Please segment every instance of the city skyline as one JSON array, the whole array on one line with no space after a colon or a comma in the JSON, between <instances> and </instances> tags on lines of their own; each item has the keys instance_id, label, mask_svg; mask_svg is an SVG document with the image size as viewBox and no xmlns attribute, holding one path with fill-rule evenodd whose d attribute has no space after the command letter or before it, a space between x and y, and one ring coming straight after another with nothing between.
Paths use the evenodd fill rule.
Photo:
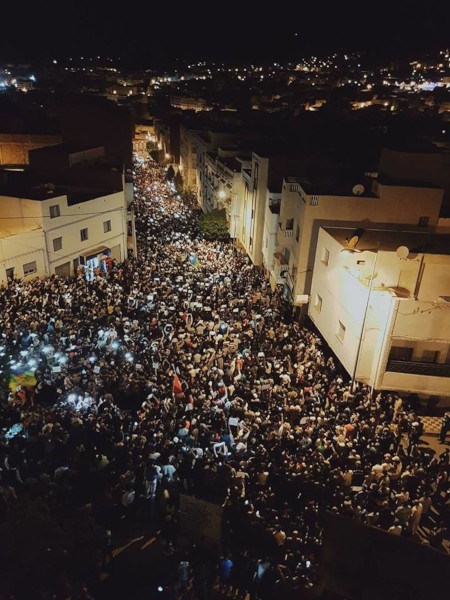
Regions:
<instances>
[{"instance_id":1,"label":"city skyline","mask_svg":"<svg viewBox=\"0 0 450 600\"><path fill-rule=\"evenodd\" d=\"M0 61L19 61L46 60L82 56L108 56L126 61L150 65L154 62L171 62L181 59L205 61L211 60L235 62L292 60L297 57L342 52L363 51L374 57L399 58L415 52L433 51L447 46L450 20L450 6L444 3L422 14L393 5L385 1L378 3L372 12L357 2L346 3L345 7L314 5L294 7L285 2L277 2L275 12L259 7L229 3L221 11L207 3L169 8L165 5L155 6L145 5L123 11L82 2L63 10L54 2L26 7L26 12L16 4L7 5L3 11L4 26L0 42Z\"/></svg>"}]
</instances>

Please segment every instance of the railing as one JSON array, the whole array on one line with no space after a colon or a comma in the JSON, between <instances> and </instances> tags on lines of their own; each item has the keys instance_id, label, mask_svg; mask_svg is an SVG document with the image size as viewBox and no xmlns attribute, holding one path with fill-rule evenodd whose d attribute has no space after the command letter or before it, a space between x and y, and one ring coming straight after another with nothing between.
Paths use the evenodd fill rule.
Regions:
<instances>
[{"instance_id":1,"label":"railing","mask_svg":"<svg viewBox=\"0 0 450 600\"><path fill-rule=\"evenodd\" d=\"M450 365L446 364L441 364L407 361L393 360L389 360L387 366L386 371L427 376L450 378Z\"/></svg>"}]
</instances>

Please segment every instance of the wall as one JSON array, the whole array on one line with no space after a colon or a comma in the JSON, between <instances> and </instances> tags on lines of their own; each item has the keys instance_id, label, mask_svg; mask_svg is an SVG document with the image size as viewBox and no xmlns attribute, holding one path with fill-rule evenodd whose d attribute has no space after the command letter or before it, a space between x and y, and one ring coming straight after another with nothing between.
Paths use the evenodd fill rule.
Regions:
<instances>
[{"instance_id":1,"label":"wall","mask_svg":"<svg viewBox=\"0 0 450 600\"><path fill-rule=\"evenodd\" d=\"M0 165L29 165L29 159L28 152L39 148L61 144L61 136L55 135L42 135L20 134L0 134Z\"/></svg>"}]
</instances>

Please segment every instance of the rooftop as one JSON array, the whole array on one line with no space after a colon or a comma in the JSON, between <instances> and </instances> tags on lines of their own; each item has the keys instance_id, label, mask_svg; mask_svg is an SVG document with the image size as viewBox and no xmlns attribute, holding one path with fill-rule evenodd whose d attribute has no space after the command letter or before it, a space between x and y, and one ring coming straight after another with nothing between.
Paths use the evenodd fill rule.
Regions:
<instances>
[{"instance_id":1,"label":"rooftop","mask_svg":"<svg viewBox=\"0 0 450 600\"><path fill-rule=\"evenodd\" d=\"M409 255L420 253L450 255L450 233L441 233L434 231L409 231L390 229L377 230L375 229L364 229L329 227L323 228L337 241L341 243L346 248L349 241L356 235L359 239L354 247L359 251L395 251L400 247L405 247L409 250Z\"/></svg>"}]
</instances>

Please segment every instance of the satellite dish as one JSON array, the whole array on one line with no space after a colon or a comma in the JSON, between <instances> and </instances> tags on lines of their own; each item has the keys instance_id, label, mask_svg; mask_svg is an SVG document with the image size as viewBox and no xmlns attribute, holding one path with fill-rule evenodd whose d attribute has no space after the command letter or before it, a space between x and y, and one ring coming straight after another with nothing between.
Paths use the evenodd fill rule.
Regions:
<instances>
[{"instance_id":1,"label":"satellite dish","mask_svg":"<svg viewBox=\"0 0 450 600\"><path fill-rule=\"evenodd\" d=\"M406 260L409 254L409 250L408 247L404 246L401 246L397 248L396 252L397 256L401 259Z\"/></svg>"},{"instance_id":2,"label":"satellite dish","mask_svg":"<svg viewBox=\"0 0 450 600\"><path fill-rule=\"evenodd\" d=\"M355 184L352 189L353 194L358 196L363 194L365 190L364 186L361 184Z\"/></svg>"}]
</instances>

